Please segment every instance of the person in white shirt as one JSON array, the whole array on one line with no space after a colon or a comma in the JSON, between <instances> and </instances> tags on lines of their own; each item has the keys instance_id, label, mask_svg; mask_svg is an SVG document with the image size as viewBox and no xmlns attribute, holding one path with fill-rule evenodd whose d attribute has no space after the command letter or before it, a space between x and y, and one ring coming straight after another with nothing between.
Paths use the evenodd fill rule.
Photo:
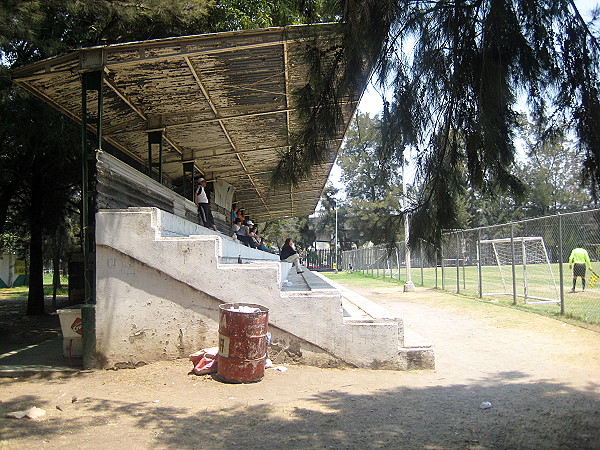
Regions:
<instances>
[{"instance_id":1,"label":"person in white shirt","mask_svg":"<svg viewBox=\"0 0 600 450\"><path fill-rule=\"evenodd\" d=\"M243 222L240 226L240 228L237 232L237 236L240 241L245 245L253 248L257 248L255 241L250 235L250 228L253 224L252 220L248 220Z\"/></svg>"},{"instance_id":2,"label":"person in white shirt","mask_svg":"<svg viewBox=\"0 0 600 450\"><path fill-rule=\"evenodd\" d=\"M217 230L212 213L210 208L209 197L209 193L206 188L207 186L206 180L203 178L198 178L198 187L195 193L195 197L194 201L198 208L198 213L199 219L202 225L208 228L212 228L215 232Z\"/></svg>"}]
</instances>

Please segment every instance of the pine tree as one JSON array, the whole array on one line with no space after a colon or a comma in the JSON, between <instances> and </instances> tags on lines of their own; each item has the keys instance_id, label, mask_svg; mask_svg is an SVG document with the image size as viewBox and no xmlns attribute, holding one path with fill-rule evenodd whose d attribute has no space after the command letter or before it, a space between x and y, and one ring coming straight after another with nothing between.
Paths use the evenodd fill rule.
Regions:
<instances>
[{"instance_id":1,"label":"pine tree","mask_svg":"<svg viewBox=\"0 0 600 450\"><path fill-rule=\"evenodd\" d=\"M578 152L583 155L581 174L596 197L600 179L600 147L599 44L591 25L585 23L572 0L456 0L434 1L412 0L341 0L328 2L339 18L342 41L326 54L309 53L308 59L313 65L312 77L306 87L297 93L297 103L304 121L289 152L284 153L273 181L290 180L296 182L309 175L311 166L321 160L326 149L323 144L339 125L340 100L365 83L373 67L384 92L391 92L384 114L382 159L398 159L408 147L416 149L419 168L420 195L413 211L412 239L421 238L434 242L439 241L442 229L455 227L458 223L459 199L467 186L484 195L501 192L519 199L525 192L524 185L512 171L515 155L516 110L520 95L525 95L538 125L549 130L561 122L573 129L578 137ZM334 74L341 76L341 81L333 83Z\"/></svg>"}]
</instances>

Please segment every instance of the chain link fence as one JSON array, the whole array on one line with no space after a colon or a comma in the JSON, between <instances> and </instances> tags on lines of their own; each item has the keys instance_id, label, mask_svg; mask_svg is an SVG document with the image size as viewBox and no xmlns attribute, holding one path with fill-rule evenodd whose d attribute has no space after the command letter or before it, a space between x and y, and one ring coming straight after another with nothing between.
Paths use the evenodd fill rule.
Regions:
<instances>
[{"instance_id":1,"label":"chain link fence","mask_svg":"<svg viewBox=\"0 0 600 450\"><path fill-rule=\"evenodd\" d=\"M401 244L391 250L384 246L374 246L342 252L341 257L340 269L351 271L357 271L371 276L391 278L400 281L406 281L407 277L406 260L406 246ZM436 263L436 258L427 255L436 254L435 249L428 249L425 245L421 245L410 254L411 280L414 284L429 287L439 287L441 282L441 272Z\"/></svg>"},{"instance_id":2,"label":"chain link fence","mask_svg":"<svg viewBox=\"0 0 600 450\"><path fill-rule=\"evenodd\" d=\"M595 286L595 273L600 273L600 209L563 214L498 225L465 230L455 230L444 233L441 248L432 250L420 245L410 253L411 281L416 285L439 288L458 293L475 296L499 303L508 303L534 309L549 315L558 314L595 325L600 325L600 282ZM382 246L378 246L342 252L341 267L346 270L355 270L372 276L389 277L406 282L407 276L405 248L403 244L390 252ZM573 271L568 262L571 251L577 247L585 248L590 256L592 269L587 268L584 285L580 276L574 285Z\"/></svg>"}]
</instances>

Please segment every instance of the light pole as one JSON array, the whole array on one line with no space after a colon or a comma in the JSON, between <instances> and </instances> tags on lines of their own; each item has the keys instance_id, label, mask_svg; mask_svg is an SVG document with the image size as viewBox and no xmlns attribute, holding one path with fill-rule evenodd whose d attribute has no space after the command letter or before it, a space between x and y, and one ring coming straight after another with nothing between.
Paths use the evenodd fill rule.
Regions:
<instances>
[{"instance_id":1,"label":"light pole","mask_svg":"<svg viewBox=\"0 0 600 450\"><path fill-rule=\"evenodd\" d=\"M404 217L405 239L405 250L406 272L406 280L404 286L404 292L415 292L415 287L411 277L411 259L409 244L409 216L407 212L407 191L405 177L405 162L403 157L402 170L402 180L403 202L403 207L405 212Z\"/></svg>"},{"instance_id":2,"label":"light pole","mask_svg":"<svg viewBox=\"0 0 600 450\"><path fill-rule=\"evenodd\" d=\"M338 200L334 199L335 213L335 273L339 272L338 271L338 216L337 201Z\"/></svg>"}]
</instances>

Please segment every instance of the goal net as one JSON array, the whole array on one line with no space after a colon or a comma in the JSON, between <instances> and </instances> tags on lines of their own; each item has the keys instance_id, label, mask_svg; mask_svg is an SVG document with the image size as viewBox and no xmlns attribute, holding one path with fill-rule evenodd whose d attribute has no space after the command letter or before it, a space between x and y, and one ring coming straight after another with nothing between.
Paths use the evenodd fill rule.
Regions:
<instances>
[{"instance_id":1,"label":"goal net","mask_svg":"<svg viewBox=\"0 0 600 450\"><path fill-rule=\"evenodd\" d=\"M517 296L524 298L527 304L555 303L560 302L559 290L553 270L544 241L542 237L514 237L513 239L509 238L481 240L479 247L479 258L482 269L482 283L483 295L513 295L513 285Z\"/></svg>"}]
</instances>

